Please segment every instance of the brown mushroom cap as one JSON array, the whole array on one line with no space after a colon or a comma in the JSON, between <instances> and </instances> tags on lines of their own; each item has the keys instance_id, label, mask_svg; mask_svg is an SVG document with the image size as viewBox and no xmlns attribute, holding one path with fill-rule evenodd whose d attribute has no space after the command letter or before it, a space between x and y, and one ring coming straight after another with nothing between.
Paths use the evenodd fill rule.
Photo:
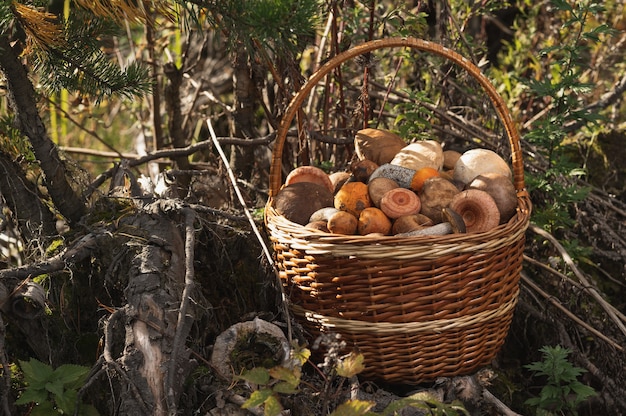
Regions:
<instances>
[{"instance_id":1,"label":"brown mushroom cap","mask_svg":"<svg viewBox=\"0 0 626 416\"><path fill-rule=\"evenodd\" d=\"M399 136L389 131L371 128L366 128L357 132L355 138L355 151L360 159L368 159L380 165L390 162L394 157L407 143Z\"/></svg>"},{"instance_id":2,"label":"brown mushroom cap","mask_svg":"<svg viewBox=\"0 0 626 416\"><path fill-rule=\"evenodd\" d=\"M312 214L319 209L325 207L333 206L333 195L326 187L312 182L296 182L282 188L274 198L273 205L278 213L293 222L303 225L307 224Z\"/></svg>"},{"instance_id":3,"label":"brown mushroom cap","mask_svg":"<svg viewBox=\"0 0 626 416\"><path fill-rule=\"evenodd\" d=\"M461 191L453 183L442 177L433 177L426 180L419 195L421 202L421 208L420 212L430 218L434 224L440 223L443 221L442 214L442 209L448 206L453 197Z\"/></svg>"},{"instance_id":4,"label":"brown mushroom cap","mask_svg":"<svg viewBox=\"0 0 626 416\"><path fill-rule=\"evenodd\" d=\"M333 194L337 192L341 187L351 176L350 172L344 171L337 171L339 172L334 172L328 175L330 180L333 185Z\"/></svg>"},{"instance_id":5,"label":"brown mushroom cap","mask_svg":"<svg viewBox=\"0 0 626 416\"><path fill-rule=\"evenodd\" d=\"M469 188L474 189L479 189L485 191L490 194L495 201L500 213L500 224L507 222L515 215L518 205L517 194L513 183L510 177L497 173L490 172L479 175L469 183Z\"/></svg>"},{"instance_id":6,"label":"brown mushroom cap","mask_svg":"<svg viewBox=\"0 0 626 416\"><path fill-rule=\"evenodd\" d=\"M433 225L432 220L426 216L418 213L418 214L409 215L400 217L394 220L393 223L391 233L394 235L414 231L423 228L428 227Z\"/></svg>"},{"instance_id":7,"label":"brown mushroom cap","mask_svg":"<svg viewBox=\"0 0 626 416\"><path fill-rule=\"evenodd\" d=\"M362 182L367 183L371 174L380 166L372 161L368 159L362 159L364 160L359 160L353 163L350 167L352 174L356 180Z\"/></svg>"},{"instance_id":8,"label":"brown mushroom cap","mask_svg":"<svg viewBox=\"0 0 626 416\"><path fill-rule=\"evenodd\" d=\"M386 192L392 189L398 188L399 184L393 179L381 176L376 178L371 179L368 183L368 192L373 205L376 207L380 207L380 202L382 198Z\"/></svg>"},{"instance_id":9,"label":"brown mushroom cap","mask_svg":"<svg viewBox=\"0 0 626 416\"><path fill-rule=\"evenodd\" d=\"M305 225L306 228L310 228L315 230L324 232L328 233L329 231L326 221L315 221L309 223Z\"/></svg>"},{"instance_id":10,"label":"brown mushroom cap","mask_svg":"<svg viewBox=\"0 0 626 416\"><path fill-rule=\"evenodd\" d=\"M410 215L418 213L420 211L421 205L420 198L411 190L399 187L387 191L383 196L380 202L380 209L390 218L394 219L406 215Z\"/></svg>"},{"instance_id":11,"label":"brown mushroom cap","mask_svg":"<svg viewBox=\"0 0 626 416\"><path fill-rule=\"evenodd\" d=\"M321 169L314 166L299 166L290 172L285 179L285 185L287 186L293 183L302 182L310 182L319 184L326 187L330 192L334 192L334 187L328 175Z\"/></svg>"},{"instance_id":12,"label":"brown mushroom cap","mask_svg":"<svg viewBox=\"0 0 626 416\"><path fill-rule=\"evenodd\" d=\"M500 222L500 215L496 204L494 200L487 192L477 189L467 189L456 195L450 202L449 207L461 216L466 226L466 231L469 233L486 232L498 226Z\"/></svg>"},{"instance_id":13,"label":"brown mushroom cap","mask_svg":"<svg viewBox=\"0 0 626 416\"><path fill-rule=\"evenodd\" d=\"M453 170L457 161L461 157L461 153L457 151L453 150L444 150L443 153L443 170Z\"/></svg>"},{"instance_id":14,"label":"brown mushroom cap","mask_svg":"<svg viewBox=\"0 0 626 416\"><path fill-rule=\"evenodd\" d=\"M338 211L329 218L327 225L328 229L331 233L348 235L352 235L357 233L358 223L358 219L352 214L346 211Z\"/></svg>"}]
</instances>

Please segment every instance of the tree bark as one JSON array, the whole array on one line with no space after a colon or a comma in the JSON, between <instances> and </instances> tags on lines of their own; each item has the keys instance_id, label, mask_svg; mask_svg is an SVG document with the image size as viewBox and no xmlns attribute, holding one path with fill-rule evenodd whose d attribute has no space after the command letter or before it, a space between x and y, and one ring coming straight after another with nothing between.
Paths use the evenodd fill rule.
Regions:
<instances>
[{"instance_id":1,"label":"tree bark","mask_svg":"<svg viewBox=\"0 0 626 416\"><path fill-rule=\"evenodd\" d=\"M77 223L85 213L85 206L83 202L71 187L67 179L65 166L59 155L56 147L47 134L46 128L37 110L36 94L25 69L9 42L7 36L0 36L0 68L5 74L8 90L9 102L15 113L21 132L29 138L35 155L43 171L47 188L55 205L63 216L72 224Z\"/></svg>"},{"instance_id":2,"label":"tree bark","mask_svg":"<svg viewBox=\"0 0 626 416\"><path fill-rule=\"evenodd\" d=\"M42 236L49 236L56 234L56 222L52 213L42 202L38 196L37 190L34 184L28 180L22 171L9 157L9 156L0 150L0 193L4 198L9 208L17 216L17 223L20 234L25 241L35 241ZM31 248L27 245L26 249Z\"/></svg>"},{"instance_id":3,"label":"tree bark","mask_svg":"<svg viewBox=\"0 0 626 416\"><path fill-rule=\"evenodd\" d=\"M146 414L145 409L149 409L149 415L161 416L177 414L177 402L182 392L184 380L196 363L189 359L190 351L185 345L193 315L184 299L190 294L186 290L191 277L185 260L189 254L175 221L171 220L161 211L162 206L156 204L148 207L148 211L124 222L137 235L128 243L133 245L135 240L144 242L133 258L128 273L128 283L125 290L127 304L125 308L126 322L125 349L118 361L135 390L139 393L141 400L129 390L121 397L120 414Z\"/></svg>"},{"instance_id":4,"label":"tree bark","mask_svg":"<svg viewBox=\"0 0 626 416\"><path fill-rule=\"evenodd\" d=\"M165 97L166 111L168 115L168 128L172 146L176 149L185 147L188 145L183 128L183 118L181 110L180 90L183 79L183 72L172 63L169 63L164 66L164 73L168 81L165 90ZM190 183L190 174L177 175L178 194L182 197L187 194L187 189ZM178 168L183 171L191 169L191 165L187 155L174 156L174 160Z\"/></svg>"},{"instance_id":5,"label":"tree bark","mask_svg":"<svg viewBox=\"0 0 626 416\"><path fill-rule=\"evenodd\" d=\"M245 51L236 52L234 60L233 85L234 85L234 104L235 110L233 116L234 120L233 133L233 137L242 137L248 139L255 137L254 133L255 129L254 117L255 89L250 66L248 62L248 53ZM249 146L233 146L231 152L230 161L231 169L235 172L241 175L244 179L250 179L254 166L254 149Z\"/></svg>"}]
</instances>

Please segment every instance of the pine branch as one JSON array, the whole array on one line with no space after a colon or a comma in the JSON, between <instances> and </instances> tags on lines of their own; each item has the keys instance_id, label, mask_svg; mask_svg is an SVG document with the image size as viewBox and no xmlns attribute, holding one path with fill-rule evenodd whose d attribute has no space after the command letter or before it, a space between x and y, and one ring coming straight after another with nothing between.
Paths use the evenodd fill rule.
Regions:
<instances>
[{"instance_id":1,"label":"pine branch","mask_svg":"<svg viewBox=\"0 0 626 416\"><path fill-rule=\"evenodd\" d=\"M125 68L121 68L110 59L102 50L101 39L117 34L117 28L112 22L89 15L79 9L73 15L65 27L64 35L65 39L47 47L37 47L35 51L35 71L47 75L41 78L42 86L51 91L58 91L64 88L68 90L92 97L98 102L107 97L115 95L128 98L141 95L150 91L151 85L147 68L134 61Z\"/></svg>"}]
</instances>

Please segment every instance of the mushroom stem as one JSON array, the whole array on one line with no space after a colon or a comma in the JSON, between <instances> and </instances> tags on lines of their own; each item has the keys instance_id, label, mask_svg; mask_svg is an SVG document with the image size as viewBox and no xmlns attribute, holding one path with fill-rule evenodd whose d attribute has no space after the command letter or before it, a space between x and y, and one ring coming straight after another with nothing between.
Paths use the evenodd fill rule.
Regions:
<instances>
[{"instance_id":1,"label":"mushroom stem","mask_svg":"<svg viewBox=\"0 0 626 416\"><path fill-rule=\"evenodd\" d=\"M432 235L434 236L445 235L453 233L452 225L448 222L443 222L438 224L420 229L404 233L397 234L396 236L408 237L417 236L425 236Z\"/></svg>"}]
</instances>

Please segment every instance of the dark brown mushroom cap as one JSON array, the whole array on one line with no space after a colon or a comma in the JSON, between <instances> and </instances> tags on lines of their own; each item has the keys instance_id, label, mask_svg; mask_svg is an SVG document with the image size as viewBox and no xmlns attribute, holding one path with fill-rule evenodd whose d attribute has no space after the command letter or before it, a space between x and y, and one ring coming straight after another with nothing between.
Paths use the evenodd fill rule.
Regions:
<instances>
[{"instance_id":1,"label":"dark brown mushroom cap","mask_svg":"<svg viewBox=\"0 0 626 416\"><path fill-rule=\"evenodd\" d=\"M319 209L325 207L333 206L333 194L324 186L310 182L296 182L282 188L274 198L273 205L277 212L293 222L303 225L307 224L312 214Z\"/></svg>"}]
</instances>

